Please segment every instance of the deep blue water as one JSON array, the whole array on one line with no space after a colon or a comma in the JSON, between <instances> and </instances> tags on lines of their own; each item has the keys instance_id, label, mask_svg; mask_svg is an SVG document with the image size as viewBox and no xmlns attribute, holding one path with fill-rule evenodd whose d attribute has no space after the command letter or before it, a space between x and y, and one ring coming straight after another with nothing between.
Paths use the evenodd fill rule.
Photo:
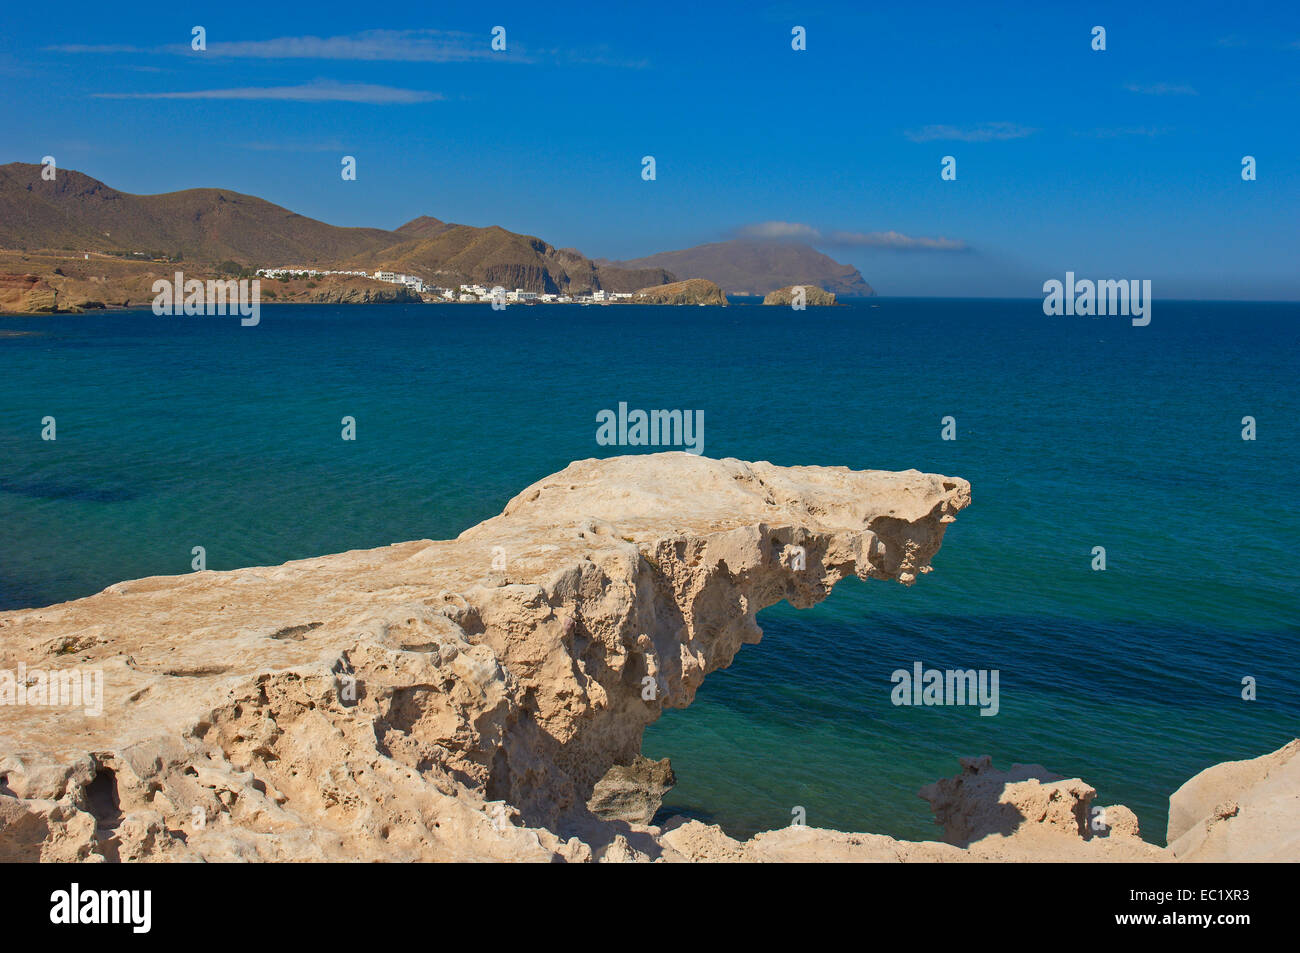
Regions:
<instances>
[{"instance_id":1,"label":"deep blue water","mask_svg":"<svg viewBox=\"0 0 1300 953\"><path fill-rule=\"evenodd\" d=\"M606 407L703 409L706 456L939 472L970 479L975 502L950 529L933 571L913 588L848 580L821 606L802 612L775 606L760 615L766 639L708 680L691 709L669 713L645 735L646 754L672 757L679 779L667 808L713 819L737 835L787 824L797 804L813 825L930 838L939 833L916 789L956 770L959 755L991 754L999 764L1034 761L1097 786L1100 802L1132 806L1148 839L1163 841L1168 793L1209 763L1264 754L1300 734L1300 590L1291 554L1300 533L1295 482L1300 469L1300 305L1157 301L1148 328L1117 318L1045 318L1039 301L875 299L836 309L591 307L383 306L266 306L255 329L230 318L160 318L146 312L0 319L0 608L39 606L90 594L121 579L189 571L192 546L205 545L210 569L264 564L415 538L447 538L494 514L523 487L576 459L627 451L595 444L595 414ZM975 707L894 707L889 673L919 660L929 667L999 669L1001 713L982 718ZM357 418L358 440L340 440L342 416ZM944 415L956 417L958 440L939 439ZM1257 418L1258 440L1241 440L1243 416ZM1241 699L1242 677L1258 679L1258 700ZM41 440L41 419L56 417L58 440ZM1096 545L1107 550L1106 572L1090 569Z\"/></svg>"}]
</instances>

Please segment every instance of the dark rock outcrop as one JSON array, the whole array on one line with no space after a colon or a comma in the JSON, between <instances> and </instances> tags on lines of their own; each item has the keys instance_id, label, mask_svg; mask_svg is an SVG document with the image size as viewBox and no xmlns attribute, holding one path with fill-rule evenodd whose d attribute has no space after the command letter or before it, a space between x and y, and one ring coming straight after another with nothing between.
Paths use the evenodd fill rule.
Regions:
<instances>
[{"instance_id":1,"label":"dark rock outcrop","mask_svg":"<svg viewBox=\"0 0 1300 953\"><path fill-rule=\"evenodd\" d=\"M650 824L661 806L665 795L677 782L668 758L655 761L638 755L630 765L614 765L596 785L588 802L588 809L594 814L607 820L620 820L643 825Z\"/></svg>"}]
</instances>

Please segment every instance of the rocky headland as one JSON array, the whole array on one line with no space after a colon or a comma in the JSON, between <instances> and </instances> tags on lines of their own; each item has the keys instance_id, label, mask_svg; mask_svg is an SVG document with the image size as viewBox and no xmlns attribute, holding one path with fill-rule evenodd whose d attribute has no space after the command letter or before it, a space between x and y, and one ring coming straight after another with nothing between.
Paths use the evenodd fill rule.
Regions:
<instances>
[{"instance_id":1,"label":"rocky headland","mask_svg":"<svg viewBox=\"0 0 1300 953\"><path fill-rule=\"evenodd\" d=\"M738 842L716 827L680 818L652 824L661 795L673 782L671 766L641 757L641 732L666 709L689 706L705 677L762 637L755 614L778 601L811 607L845 576L912 584L929 571L947 528L972 499L967 481L935 474L778 466L674 452L576 462L519 493L500 514L448 541L417 541L264 567L134 580L67 604L0 614L0 673L102 673L102 714L70 706L0 706L0 861L301 860L697 861L866 860L893 861L1296 859L1300 741L1256 761L1213 767L1183 787L1172 800L1169 849L1143 842L1131 811L1111 805L1096 825L1093 787L1033 765L997 771L987 758L963 760L959 774L923 789L945 834L943 844L794 826Z\"/></svg>"},{"instance_id":2,"label":"rocky headland","mask_svg":"<svg viewBox=\"0 0 1300 953\"><path fill-rule=\"evenodd\" d=\"M641 304L726 306L728 302L722 288L707 279L689 279L640 289L635 294L633 301Z\"/></svg>"}]
</instances>

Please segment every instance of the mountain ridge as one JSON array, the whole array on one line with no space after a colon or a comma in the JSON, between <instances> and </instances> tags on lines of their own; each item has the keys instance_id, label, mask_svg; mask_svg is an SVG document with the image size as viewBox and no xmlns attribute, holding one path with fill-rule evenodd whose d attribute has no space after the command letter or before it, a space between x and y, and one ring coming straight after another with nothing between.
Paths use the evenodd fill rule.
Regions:
<instances>
[{"instance_id":1,"label":"mountain ridge","mask_svg":"<svg viewBox=\"0 0 1300 953\"><path fill-rule=\"evenodd\" d=\"M801 284L814 285L842 297L874 296L874 291L855 267L838 262L805 243L788 241L733 240L709 243L624 261L607 261L611 265L624 268L665 268L683 279L701 278L713 281L731 294L764 295L788 286Z\"/></svg>"},{"instance_id":2,"label":"mountain ridge","mask_svg":"<svg viewBox=\"0 0 1300 953\"><path fill-rule=\"evenodd\" d=\"M599 265L572 250L558 250L541 239L495 226L480 227L450 223L422 215L393 230L336 226L307 217L257 197L221 188L199 188L145 196L123 192L74 169L59 169L53 182L42 178L43 165L12 163L0 166L0 248L45 249L179 260L198 265L232 262L248 268L284 266L403 271L442 285L477 283L544 292L630 291L675 280L673 275L659 268L625 269L611 264Z\"/></svg>"},{"instance_id":3,"label":"mountain ridge","mask_svg":"<svg viewBox=\"0 0 1300 953\"><path fill-rule=\"evenodd\" d=\"M547 293L627 292L695 279L707 279L732 294L764 294L793 284L810 284L844 297L875 294L855 267L839 263L805 244L743 241L716 242L624 262L589 258L572 248L557 248L537 236L514 232L497 225L471 227L421 214L395 229L337 226L299 214L256 196L220 188L198 188L146 195L122 192L80 171L59 168L53 181L42 178L45 166L18 162L0 165L0 248L97 253L138 260L182 261L199 268L206 264L247 269L300 266L327 269L403 272L440 286L478 284Z\"/></svg>"}]
</instances>

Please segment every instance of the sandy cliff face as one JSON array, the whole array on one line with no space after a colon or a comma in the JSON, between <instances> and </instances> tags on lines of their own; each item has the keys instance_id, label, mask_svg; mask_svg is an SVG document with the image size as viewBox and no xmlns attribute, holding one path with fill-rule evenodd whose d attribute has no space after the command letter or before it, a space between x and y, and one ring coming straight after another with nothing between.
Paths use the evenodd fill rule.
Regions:
<instances>
[{"instance_id":1,"label":"sandy cliff face","mask_svg":"<svg viewBox=\"0 0 1300 953\"><path fill-rule=\"evenodd\" d=\"M905 844L886 837L800 829L767 833L743 845L700 823L641 824L649 808L627 786L641 774L666 785L669 771L639 763L641 733L665 708L689 705L704 678L761 637L754 614L779 600L810 607L846 576L911 583L928 570L948 525L971 498L966 481L930 474L777 466L666 453L579 462L523 491L497 516L446 542L420 541L267 567L136 580L58 607L0 614L0 672L103 674L102 715L69 705L0 707L0 860L332 859L663 860L1164 858L1165 852L1142 843L1119 812L1112 836L1096 837L1076 823L1096 793L1076 779L1060 785L1039 768L1004 779L980 762L931 792L952 844ZM613 810L592 814L593 794Z\"/></svg>"},{"instance_id":2,"label":"sandy cliff face","mask_svg":"<svg viewBox=\"0 0 1300 953\"><path fill-rule=\"evenodd\" d=\"M57 309L57 296L55 290L37 274L0 274L0 313L54 313Z\"/></svg>"},{"instance_id":3,"label":"sandy cliff face","mask_svg":"<svg viewBox=\"0 0 1300 953\"><path fill-rule=\"evenodd\" d=\"M1206 861L1300 861L1300 738L1269 755L1244 761L1226 762L1207 769L1185 783L1171 796L1167 840L1171 852L1179 859Z\"/></svg>"}]
</instances>

